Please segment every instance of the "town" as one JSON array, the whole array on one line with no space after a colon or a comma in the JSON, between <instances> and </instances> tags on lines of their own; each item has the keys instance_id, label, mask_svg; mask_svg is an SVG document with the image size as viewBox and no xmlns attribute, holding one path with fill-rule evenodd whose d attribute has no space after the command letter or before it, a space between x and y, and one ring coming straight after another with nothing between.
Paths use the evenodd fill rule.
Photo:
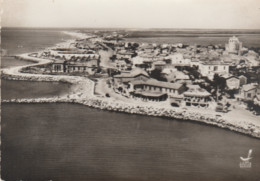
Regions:
<instances>
[{"instance_id":1,"label":"town","mask_svg":"<svg viewBox=\"0 0 260 181\"><path fill-rule=\"evenodd\" d=\"M224 113L239 106L250 111L256 115L260 114L260 65L259 50L244 47L241 41L235 36L228 38L225 46L221 45L210 45L206 46L198 45L186 45L181 43L175 44L156 44L128 42L124 39L128 35L123 32L103 32L97 31L94 33L89 33L87 37L74 41L62 46L47 49L39 53L34 53L30 55L33 56L52 60L52 63L45 65L24 68L22 72L59 75L77 75L87 77L95 81L95 93L100 96L111 97L125 101L137 101L140 103L153 102L160 103L160 105L170 105L174 107L189 108L208 109Z\"/></svg>"}]
</instances>

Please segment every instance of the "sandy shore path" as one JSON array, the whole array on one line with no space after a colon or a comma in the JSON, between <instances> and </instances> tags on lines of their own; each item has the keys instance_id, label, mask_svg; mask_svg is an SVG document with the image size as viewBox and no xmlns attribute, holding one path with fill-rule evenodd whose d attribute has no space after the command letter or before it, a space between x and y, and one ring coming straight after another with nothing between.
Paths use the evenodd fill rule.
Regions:
<instances>
[{"instance_id":1,"label":"sandy shore path","mask_svg":"<svg viewBox=\"0 0 260 181\"><path fill-rule=\"evenodd\" d=\"M22 54L17 56L19 59L23 59L28 61L35 62L35 63L21 66L11 67L3 69L2 68L2 73L5 74L10 75L14 75L21 76L19 75L26 76L30 76L30 77L34 75L35 74L23 73L19 72L24 68L37 65L44 65L52 62L52 60L29 56L29 54ZM49 75L40 75L43 76L51 76ZM36 62L38 64L35 64ZM38 74L37 76L39 76Z\"/></svg>"}]
</instances>

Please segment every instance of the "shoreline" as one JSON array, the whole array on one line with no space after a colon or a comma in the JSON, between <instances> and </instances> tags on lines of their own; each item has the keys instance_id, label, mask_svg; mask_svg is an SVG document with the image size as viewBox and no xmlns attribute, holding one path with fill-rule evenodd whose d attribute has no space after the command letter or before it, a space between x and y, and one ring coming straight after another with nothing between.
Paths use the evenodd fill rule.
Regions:
<instances>
[{"instance_id":1,"label":"shoreline","mask_svg":"<svg viewBox=\"0 0 260 181\"><path fill-rule=\"evenodd\" d=\"M109 111L118 112L124 112L122 113L141 115L148 116L163 117L167 118L172 119L172 118L177 119L180 121L189 121L207 124L208 125L215 126L233 131L254 137L260 139L260 133L256 132L258 128L251 124L247 125L247 127L239 125L230 124L227 120L210 115L198 113L190 111L184 111L180 109L178 110L164 108L160 108L152 106L135 105L130 103L123 103L105 100L103 100L97 97L94 97L82 100L75 98L59 97L61 98L55 97L57 98L47 98L25 99L20 99L2 100L2 103L34 103L75 103L98 109Z\"/></svg>"},{"instance_id":2,"label":"shoreline","mask_svg":"<svg viewBox=\"0 0 260 181\"><path fill-rule=\"evenodd\" d=\"M230 120L222 117L219 113L211 114L206 111L202 112L198 112L193 110L185 110L181 108L167 107L163 107L154 103L150 104L147 103L143 104L137 104L129 102L125 102L111 98L101 97L94 94L95 84L93 81L85 77L76 76L60 75L50 75L22 73L21 70L26 67L34 66L38 65L42 65L53 62L51 60L29 56L30 53L25 54L17 55L16 58L24 59L35 63L26 65L7 68L1 70L1 76L3 79L12 80L39 81L47 81L69 83L74 85L71 91L63 96L58 96L50 98L19 99L1 100L4 103L76 103L95 108L103 110L111 111L150 116L164 117L177 119L181 121L189 120L190 121L208 124L214 126L227 129L244 134L249 135L256 138L260 138L260 126L246 121L242 122L240 121L234 122L234 120Z\"/></svg>"}]
</instances>

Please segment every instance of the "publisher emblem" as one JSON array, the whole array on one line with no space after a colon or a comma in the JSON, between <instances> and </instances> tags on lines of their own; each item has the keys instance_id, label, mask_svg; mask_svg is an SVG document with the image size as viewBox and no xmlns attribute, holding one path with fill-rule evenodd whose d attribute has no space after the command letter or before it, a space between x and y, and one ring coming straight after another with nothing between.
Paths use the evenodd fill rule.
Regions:
<instances>
[{"instance_id":1,"label":"publisher emblem","mask_svg":"<svg viewBox=\"0 0 260 181\"><path fill-rule=\"evenodd\" d=\"M250 149L248 153L248 156L244 158L245 157L240 157L241 162L240 162L239 166L241 167L239 168L251 168L252 165L250 161L253 157L252 156L252 149Z\"/></svg>"}]
</instances>

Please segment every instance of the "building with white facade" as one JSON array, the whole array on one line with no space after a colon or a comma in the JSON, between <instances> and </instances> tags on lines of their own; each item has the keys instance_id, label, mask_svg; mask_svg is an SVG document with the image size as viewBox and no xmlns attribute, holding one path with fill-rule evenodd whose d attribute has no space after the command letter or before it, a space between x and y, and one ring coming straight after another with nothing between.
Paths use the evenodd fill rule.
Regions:
<instances>
[{"instance_id":1,"label":"building with white facade","mask_svg":"<svg viewBox=\"0 0 260 181\"><path fill-rule=\"evenodd\" d=\"M242 50L242 42L240 42L238 38L234 36L230 38L228 43L225 45L225 49L228 54L235 54L240 55Z\"/></svg>"},{"instance_id":2,"label":"building with white facade","mask_svg":"<svg viewBox=\"0 0 260 181\"><path fill-rule=\"evenodd\" d=\"M171 64L175 66L190 66L191 62L191 60L186 58L184 58L183 54L179 53L175 53L177 54L170 55L167 57L166 58L171 60Z\"/></svg>"},{"instance_id":3,"label":"building with white facade","mask_svg":"<svg viewBox=\"0 0 260 181\"><path fill-rule=\"evenodd\" d=\"M207 62L202 62L199 66L199 70L202 76L207 77L211 80L213 80L214 76L214 74L217 74L221 76L225 76L229 74L229 65L225 63L218 61L209 61Z\"/></svg>"}]
</instances>

